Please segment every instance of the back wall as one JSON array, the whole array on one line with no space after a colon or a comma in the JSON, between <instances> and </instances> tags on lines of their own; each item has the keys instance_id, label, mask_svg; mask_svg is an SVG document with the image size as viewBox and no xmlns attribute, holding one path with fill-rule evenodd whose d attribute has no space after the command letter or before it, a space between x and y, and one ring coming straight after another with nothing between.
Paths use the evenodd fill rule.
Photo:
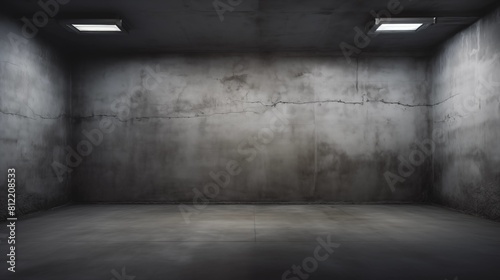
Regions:
<instances>
[{"instance_id":1,"label":"back wall","mask_svg":"<svg viewBox=\"0 0 500 280\"><path fill-rule=\"evenodd\" d=\"M348 62L342 57L304 56L289 54L257 55L176 55L117 57L87 57L77 63L73 70L72 96L73 136L67 164L77 200L84 202L183 202L206 200L224 202L343 202L418 201L425 199L431 174L428 156L422 153L420 158L415 156L419 143L429 138L429 93L428 60L424 58L368 57Z\"/></svg>"}]
</instances>

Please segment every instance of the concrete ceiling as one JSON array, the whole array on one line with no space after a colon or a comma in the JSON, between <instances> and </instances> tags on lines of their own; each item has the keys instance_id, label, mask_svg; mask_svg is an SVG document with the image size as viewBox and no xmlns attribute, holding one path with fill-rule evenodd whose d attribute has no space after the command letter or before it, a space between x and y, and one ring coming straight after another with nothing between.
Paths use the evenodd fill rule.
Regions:
<instances>
[{"instance_id":1,"label":"concrete ceiling","mask_svg":"<svg viewBox=\"0 0 500 280\"><path fill-rule=\"evenodd\" d=\"M363 29L373 18L370 11L385 11L392 0L217 0L227 5L234 4L231 11L226 11L221 18L213 6L214 0L64 0L69 2L60 6L59 11L49 23L40 29L44 37L71 52L217 52L234 51L238 52L253 51L301 51L340 52L339 45L343 42L354 46L355 26ZM423 53L431 51L442 42L486 13L497 4L498 0L400 0L403 11L393 17L425 16L438 17L438 24L414 34L388 34L375 36L362 50L366 52L408 52ZM130 28L127 35L81 35L69 32L59 23L57 19L78 18L108 18L113 16L123 18ZM17 18L26 17L30 18L38 11L42 10L37 0L7 0L5 4L9 13ZM462 17L449 22L450 17Z\"/></svg>"}]
</instances>

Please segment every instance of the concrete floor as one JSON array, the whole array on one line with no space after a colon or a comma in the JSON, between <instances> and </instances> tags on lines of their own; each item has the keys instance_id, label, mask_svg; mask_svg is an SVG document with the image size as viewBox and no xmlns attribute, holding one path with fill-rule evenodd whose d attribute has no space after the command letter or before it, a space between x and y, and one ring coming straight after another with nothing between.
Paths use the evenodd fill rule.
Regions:
<instances>
[{"instance_id":1,"label":"concrete floor","mask_svg":"<svg viewBox=\"0 0 500 280\"><path fill-rule=\"evenodd\" d=\"M210 205L198 215L193 215L189 224L185 222L176 205L73 205L31 216L17 223L17 270L15 274L6 271L6 255L7 245L4 238L1 244L1 264L0 279L72 279L114 279L118 280L163 279L420 279L430 280L500 279L500 224L433 206L411 205ZM309 272L301 269L302 277L291 274L282 275L294 265L302 265L304 259ZM319 244L317 238L339 244L330 254ZM1 235L5 237L5 223L2 223ZM327 258L322 261L312 260L316 257Z\"/></svg>"}]
</instances>

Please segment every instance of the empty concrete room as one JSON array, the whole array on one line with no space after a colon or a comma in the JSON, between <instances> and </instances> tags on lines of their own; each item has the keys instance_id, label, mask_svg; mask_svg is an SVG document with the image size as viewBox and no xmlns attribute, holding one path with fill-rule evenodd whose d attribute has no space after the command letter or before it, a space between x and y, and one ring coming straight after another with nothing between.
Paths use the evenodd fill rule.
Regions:
<instances>
[{"instance_id":1,"label":"empty concrete room","mask_svg":"<svg viewBox=\"0 0 500 280\"><path fill-rule=\"evenodd\" d=\"M333 279L500 280L500 3L495 0L265 0L22 0L5 0L0 13L0 279L58 280L209 279L275 279L280 280Z\"/></svg>"}]
</instances>

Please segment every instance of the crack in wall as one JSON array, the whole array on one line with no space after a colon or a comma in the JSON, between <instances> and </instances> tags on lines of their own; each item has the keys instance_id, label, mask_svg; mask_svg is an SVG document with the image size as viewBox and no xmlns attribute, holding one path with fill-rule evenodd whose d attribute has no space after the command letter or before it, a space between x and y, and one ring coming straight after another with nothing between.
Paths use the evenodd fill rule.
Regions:
<instances>
[{"instance_id":1,"label":"crack in wall","mask_svg":"<svg viewBox=\"0 0 500 280\"><path fill-rule=\"evenodd\" d=\"M435 103L429 104L422 103L418 104L409 104L396 101L387 101L383 99L379 100L365 100L363 96L362 101L346 101L339 99L334 100L330 99L324 100L302 101L282 101L282 100L270 103L265 103L261 101L236 101L248 104L259 104L265 107L275 107L280 104L304 105L305 104L332 103L336 103L350 105L363 105L366 103L380 103L408 107L433 107L441 104L457 96L457 94L446 99ZM118 115L108 114L94 114L86 116L71 116L75 119L84 119L100 117L108 117L115 118L122 122L125 122L129 120L162 119L181 119L198 118L209 117L217 115L234 114L249 113L260 114L261 112L246 110L243 111L239 111L219 112L208 114L201 112L194 115L176 115L154 116L133 117L126 119L121 119ZM0 110L1 114L17 116L34 120L41 119L52 120L70 116L64 113L54 116L47 116L36 113L30 106L26 105L33 115L37 116L38 118L18 113L9 112Z\"/></svg>"},{"instance_id":2,"label":"crack in wall","mask_svg":"<svg viewBox=\"0 0 500 280\"><path fill-rule=\"evenodd\" d=\"M114 118L121 122L127 122L131 120L137 120L162 119L185 119L200 118L211 117L217 115L237 114L248 113L260 114L260 112L247 110L243 111L219 112L208 114L202 112L198 114L194 115L188 115L184 116L180 115L152 116L132 117L128 118L120 118L119 115L113 114L94 114L86 116L73 116L73 119L80 119L103 118Z\"/></svg>"},{"instance_id":3,"label":"crack in wall","mask_svg":"<svg viewBox=\"0 0 500 280\"><path fill-rule=\"evenodd\" d=\"M261 104L262 106L269 107L275 107L279 104L286 104L301 105L305 104L326 103L338 103L350 105L363 105L364 103L362 100L361 102L355 101L345 101L338 99L340 100L332 100L312 101L278 101L268 104L265 103L261 101L237 101L240 102L250 104Z\"/></svg>"},{"instance_id":4,"label":"crack in wall","mask_svg":"<svg viewBox=\"0 0 500 280\"><path fill-rule=\"evenodd\" d=\"M444 100L434 103L429 104L423 103L412 104L404 103L397 101L387 101L383 99L377 100L376 99L372 100L367 99L365 100L363 95L362 101L346 101L339 99L334 100L330 99L325 100L303 101L278 101L267 104L261 101L237 101L239 102L251 104L260 104L266 107L275 107L279 104L287 104L300 105L305 104L328 103L337 103L349 105L365 105L365 103L381 103L391 105L395 105L407 107L433 107L441 104L453 98L459 94L450 97Z\"/></svg>"},{"instance_id":5,"label":"crack in wall","mask_svg":"<svg viewBox=\"0 0 500 280\"><path fill-rule=\"evenodd\" d=\"M460 94L455 94L457 95L453 95L441 101L435 103L427 104L423 103L417 104L408 104L397 101L387 101L383 99L377 100L367 100L367 102L375 102L392 105L396 105L408 107L433 107L441 104L453 98Z\"/></svg>"},{"instance_id":6,"label":"crack in wall","mask_svg":"<svg viewBox=\"0 0 500 280\"><path fill-rule=\"evenodd\" d=\"M34 112L30 109L32 111L33 115L37 116L38 118L18 113L9 112L1 110L0 111L1 114L8 115L16 116L33 120L43 119L46 120L53 120L60 119L64 117L68 117L68 115L63 113L59 115L55 116L46 116L38 114Z\"/></svg>"}]
</instances>

